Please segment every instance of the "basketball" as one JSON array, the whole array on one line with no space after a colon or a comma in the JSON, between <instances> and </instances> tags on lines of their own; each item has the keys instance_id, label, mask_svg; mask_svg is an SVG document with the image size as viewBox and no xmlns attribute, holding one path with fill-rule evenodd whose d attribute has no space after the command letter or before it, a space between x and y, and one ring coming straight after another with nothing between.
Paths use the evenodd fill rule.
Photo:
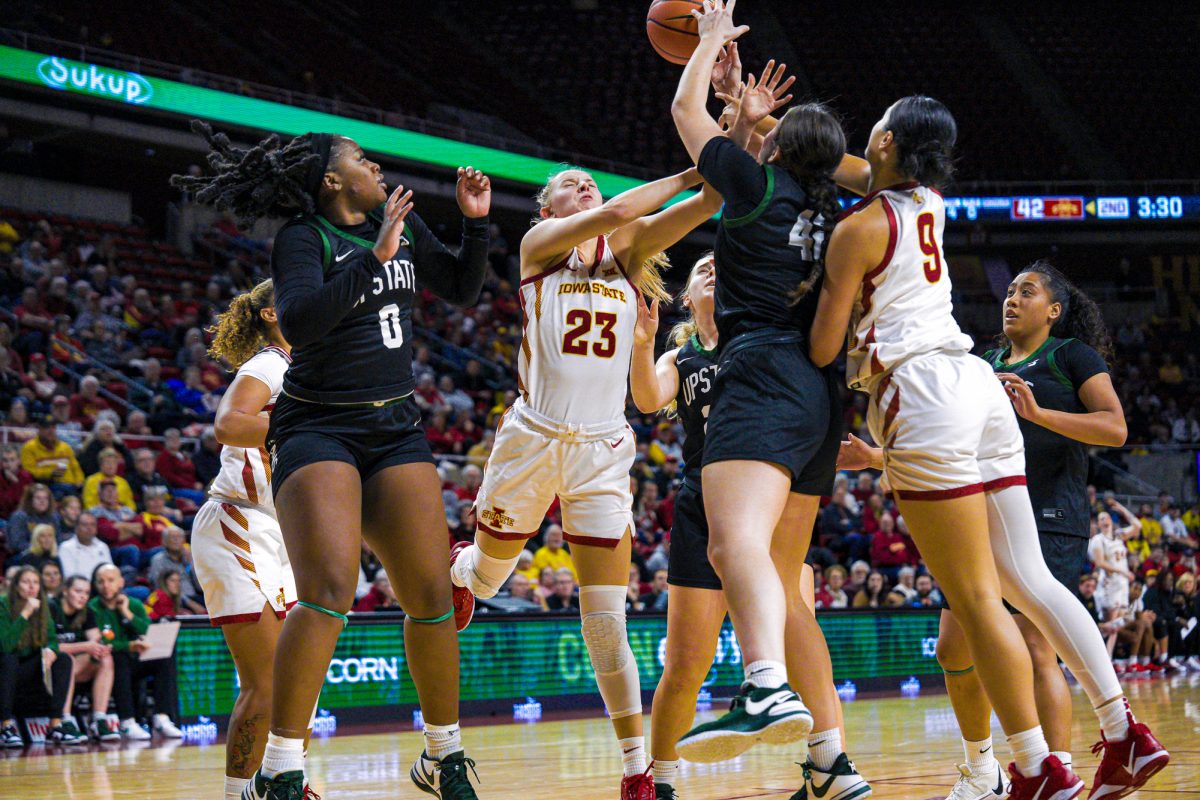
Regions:
<instances>
[{"instance_id":1,"label":"basketball","mask_svg":"<svg viewBox=\"0 0 1200 800\"><path fill-rule=\"evenodd\" d=\"M651 43L657 53L670 62L683 65L688 62L699 41L696 19L692 15L692 11L702 9L702 3L691 0L654 0L650 6L646 21L647 33Z\"/></svg>"}]
</instances>

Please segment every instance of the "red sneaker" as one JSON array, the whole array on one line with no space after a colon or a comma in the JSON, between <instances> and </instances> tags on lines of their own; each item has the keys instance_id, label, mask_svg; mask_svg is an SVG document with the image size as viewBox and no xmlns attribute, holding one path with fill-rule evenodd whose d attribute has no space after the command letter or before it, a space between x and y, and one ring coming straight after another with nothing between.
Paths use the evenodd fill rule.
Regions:
<instances>
[{"instance_id":1,"label":"red sneaker","mask_svg":"<svg viewBox=\"0 0 1200 800\"><path fill-rule=\"evenodd\" d=\"M1127 671L1126 665L1120 663L1114 662L1113 666L1116 674L1119 675L1125 674Z\"/></svg>"},{"instance_id":2,"label":"red sneaker","mask_svg":"<svg viewBox=\"0 0 1200 800\"><path fill-rule=\"evenodd\" d=\"M621 800L655 800L656 796L654 784L650 768L645 773L633 776L624 777L621 786Z\"/></svg>"},{"instance_id":3,"label":"red sneaker","mask_svg":"<svg viewBox=\"0 0 1200 800\"><path fill-rule=\"evenodd\" d=\"M1130 728L1127 736L1122 741L1109 741L1103 737L1092 749L1093 755L1103 750L1103 756L1087 800L1117 800L1132 793L1147 783L1149 779L1169 764L1170 756L1166 749L1153 735L1146 724L1135 722L1129 713Z\"/></svg>"},{"instance_id":4,"label":"red sneaker","mask_svg":"<svg viewBox=\"0 0 1200 800\"><path fill-rule=\"evenodd\" d=\"M309 784L305 783L304 788L303 800L322 800L320 796L316 792L312 790Z\"/></svg>"},{"instance_id":5,"label":"red sneaker","mask_svg":"<svg viewBox=\"0 0 1200 800\"><path fill-rule=\"evenodd\" d=\"M1050 755L1043 762L1041 771L1037 776L1025 777L1017 769L1015 763L1009 765L1008 769L1011 777L1009 800L1071 800L1081 794L1085 787L1084 782L1055 756Z\"/></svg>"},{"instance_id":6,"label":"red sneaker","mask_svg":"<svg viewBox=\"0 0 1200 800\"><path fill-rule=\"evenodd\" d=\"M466 628L472 620L475 607L475 598L472 592L468 588L452 585L453 593L452 598L456 630L460 632ZM470 546L469 542L457 542L450 549L450 564L454 564L462 550Z\"/></svg>"},{"instance_id":7,"label":"red sneaker","mask_svg":"<svg viewBox=\"0 0 1200 800\"><path fill-rule=\"evenodd\" d=\"M1159 673L1164 671L1165 667L1162 665L1155 662L1151 662L1143 666L1143 670L1153 673Z\"/></svg>"}]
</instances>

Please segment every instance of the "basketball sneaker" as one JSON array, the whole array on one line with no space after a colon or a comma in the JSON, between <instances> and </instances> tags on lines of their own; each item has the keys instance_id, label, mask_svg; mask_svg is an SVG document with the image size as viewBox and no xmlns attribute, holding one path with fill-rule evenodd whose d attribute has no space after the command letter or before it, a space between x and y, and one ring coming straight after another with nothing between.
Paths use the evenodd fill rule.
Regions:
<instances>
[{"instance_id":1,"label":"basketball sneaker","mask_svg":"<svg viewBox=\"0 0 1200 800\"><path fill-rule=\"evenodd\" d=\"M1091 749L1093 754L1104 752L1088 800L1117 800L1131 794L1145 784L1152 777L1168 765L1170 758L1169 753L1153 735L1146 725L1133 720L1132 714L1128 712L1129 732L1122 741L1109 741L1102 735L1102 740Z\"/></svg>"},{"instance_id":2,"label":"basketball sneaker","mask_svg":"<svg viewBox=\"0 0 1200 800\"><path fill-rule=\"evenodd\" d=\"M263 775L260 767L244 788L240 800L305 800L306 785L303 770L295 770L281 773L273 778L268 778Z\"/></svg>"},{"instance_id":3,"label":"basketball sneaker","mask_svg":"<svg viewBox=\"0 0 1200 800\"><path fill-rule=\"evenodd\" d=\"M74 720L70 718L64 718L60 724L49 731L47 737L48 741L53 744L71 746L84 745L88 743L87 738L78 728Z\"/></svg>"},{"instance_id":4,"label":"basketball sneaker","mask_svg":"<svg viewBox=\"0 0 1200 800\"><path fill-rule=\"evenodd\" d=\"M121 723L120 731L123 738L132 741L149 741L152 735L134 719L130 718Z\"/></svg>"},{"instance_id":5,"label":"basketball sneaker","mask_svg":"<svg viewBox=\"0 0 1200 800\"><path fill-rule=\"evenodd\" d=\"M804 738L811 730L813 722L811 714L796 693L786 683L777 688L761 688L745 682L732 702L730 711L719 719L697 726L684 735L677 746L680 756L686 760L703 763L724 761L737 757L758 743L789 744Z\"/></svg>"},{"instance_id":6,"label":"basketball sneaker","mask_svg":"<svg viewBox=\"0 0 1200 800\"><path fill-rule=\"evenodd\" d=\"M107 715L100 715L93 723L92 728L93 732L93 736L102 742L118 742L122 739L118 724L115 720Z\"/></svg>"},{"instance_id":7,"label":"basketball sneaker","mask_svg":"<svg viewBox=\"0 0 1200 800\"><path fill-rule=\"evenodd\" d=\"M1081 794L1085 787L1084 782L1074 773L1062 764L1056 756L1050 755L1043 762L1039 775L1028 777L1021 775L1015 764L1010 764L1008 769L1011 777L1010 800L1071 800Z\"/></svg>"},{"instance_id":8,"label":"basketball sneaker","mask_svg":"<svg viewBox=\"0 0 1200 800\"><path fill-rule=\"evenodd\" d=\"M657 800L657 791L651 775L651 770L647 769L646 773L623 777L621 787L621 800Z\"/></svg>"},{"instance_id":9,"label":"basketball sneaker","mask_svg":"<svg viewBox=\"0 0 1200 800\"><path fill-rule=\"evenodd\" d=\"M322 800L319 794L312 790L309 784L305 783L303 793L303 800Z\"/></svg>"},{"instance_id":10,"label":"basketball sneaker","mask_svg":"<svg viewBox=\"0 0 1200 800\"><path fill-rule=\"evenodd\" d=\"M945 800L1006 800L1010 795L1009 784L1003 769L997 761L993 760L991 768L984 768L973 772L967 764L958 765L960 776Z\"/></svg>"},{"instance_id":11,"label":"basketball sneaker","mask_svg":"<svg viewBox=\"0 0 1200 800\"><path fill-rule=\"evenodd\" d=\"M10 724L0 729L0 747L9 748L23 748L25 745L22 737L15 724Z\"/></svg>"},{"instance_id":12,"label":"basketball sneaker","mask_svg":"<svg viewBox=\"0 0 1200 800\"><path fill-rule=\"evenodd\" d=\"M808 800L813 797L819 800L863 800L871 795L872 789L857 771L853 763L846 754L842 752L829 770L822 770L816 767L810 759L803 763L804 786L789 799L791 800Z\"/></svg>"},{"instance_id":13,"label":"basketball sneaker","mask_svg":"<svg viewBox=\"0 0 1200 800\"><path fill-rule=\"evenodd\" d=\"M472 786L467 771L469 767L478 782L478 776L475 770L475 762L460 751L451 754L440 760L431 759L424 750L410 771L410 778L419 789L441 800L477 800L477 794Z\"/></svg>"},{"instance_id":14,"label":"basketball sneaker","mask_svg":"<svg viewBox=\"0 0 1200 800\"><path fill-rule=\"evenodd\" d=\"M166 713L156 713L152 719L152 726L154 730L160 733L164 738L177 739L182 738L182 732L174 723Z\"/></svg>"},{"instance_id":15,"label":"basketball sneaker","mask_svg":"<svg viewBox=\"0 0 1200 800\"><path fill-rule=\"evenodd\" d=\"M456 586L452 583L452 593L454 616L456 628L460 632L466 628L472 620L475 606L475 597L469 588ZM471 545L467 542L457 542L450 549L450 562L452 566L462 551Z\"/></svg>"},{"instance_id":16,"label":"basketball sneaker","mask_svg":"<svg viewBox=\"0 0 1200 800\"><path fill-rule=\"evenodd\" d=\"M664 783L654 783L654 789L655 793L654 796L655 800L680 800L672 785Z\"/></svg>"}]
</instances>

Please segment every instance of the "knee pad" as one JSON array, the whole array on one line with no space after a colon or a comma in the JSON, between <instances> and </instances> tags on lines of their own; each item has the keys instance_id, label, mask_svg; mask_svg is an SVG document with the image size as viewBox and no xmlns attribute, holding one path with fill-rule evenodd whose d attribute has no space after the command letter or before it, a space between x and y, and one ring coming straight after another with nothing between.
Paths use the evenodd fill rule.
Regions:
<instances>
[{"instance_id":1,"label":"knee pad","mask_svg":"<svg viewBox=\"0 0 1200 800\"><path fill-rule=\"evenodd\" d=\"M640 714L642 710L640 685L636 663L628 643L625 614L626 586L585 586L580 589L580 603L582 619L582 632L596 677L598 688L612 719Z\"/></svg>"}]
</instances>

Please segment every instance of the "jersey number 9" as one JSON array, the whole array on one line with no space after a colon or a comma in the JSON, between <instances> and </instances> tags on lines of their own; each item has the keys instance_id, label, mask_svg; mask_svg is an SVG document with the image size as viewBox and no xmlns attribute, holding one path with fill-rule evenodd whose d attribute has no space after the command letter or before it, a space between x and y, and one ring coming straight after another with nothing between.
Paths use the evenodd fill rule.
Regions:
<instances>
[{"instance_id":1,"label":"jersey number 9","mask_svg":"<svg viewBox=\"0 0 1200 800\"><path fill-rule=\"evenodd\" d=\"M924 273L928 282L937 283L942 276L943 268L940 252L935 237L935 219L933 213L921 213L917 218L918 241L921 252L929 258L924 262Z\"/></svg>"},{"instance_id":2,"label":"jersey number 9","mask_svg":"<svg viewBox=\"0 0 1200 800\"><path fill-rule=\"evenodd\" d=\"M570 309L566 315L567 332L563 335L562 352L567 354L587 356L590 348L593 355L603 358L611 358L616 352L616 336L613 328L617 320L617 314L606 312L597 312L593 315L585 309ZM600 328L598 339L590 343L582 338L593 328L593 323Z\"/></svg>"}]
</instances>

